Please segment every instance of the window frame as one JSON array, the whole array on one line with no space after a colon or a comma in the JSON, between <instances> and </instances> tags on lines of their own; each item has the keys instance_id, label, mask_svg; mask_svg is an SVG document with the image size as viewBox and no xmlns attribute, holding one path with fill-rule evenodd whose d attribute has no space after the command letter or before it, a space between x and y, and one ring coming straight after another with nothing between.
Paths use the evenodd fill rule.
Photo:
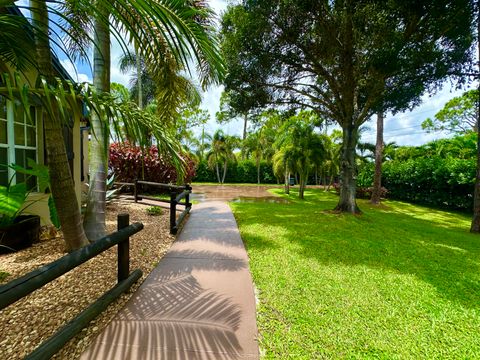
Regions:
<instances>
[{"instance_id":1,"label":"window frame","mask_svg":"<svg viewBox=\"0 0 480 360\"><path fill-rule=\"evenodd\" d=\"M27 114L24 113L24 119L23 123L17 122L15 116L15 103L8 99L4 98L6 102L7 112L6 111L7 118L5 119L7 124L7 143L0 143L0 148L7 148L7 165L16 164L16 150L24 150L35 151L35 162L38 163L39 153L39 135L38 126L39 122L38 115L39 112L37 107L31 106L34 111L34 125L29 125L27 119ZM22 126L24 133L24 145L20 145L15 144L15 125L24 125ZM27 128L33 128L35 132L35 147L26 145L28 143L27 138ZM15 170L8 166L8 182L12 178L11 184L15 185L17 182Z\"/></svg>"}]
</instances>

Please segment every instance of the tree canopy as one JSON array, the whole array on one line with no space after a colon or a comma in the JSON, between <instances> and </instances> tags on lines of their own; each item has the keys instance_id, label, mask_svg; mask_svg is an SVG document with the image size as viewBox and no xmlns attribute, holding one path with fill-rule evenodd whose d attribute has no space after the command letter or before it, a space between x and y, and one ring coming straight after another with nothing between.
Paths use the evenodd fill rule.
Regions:
<instances>
[{"instance_id":1,"label":"tree canopy","mask_svg":"<svg viewBox=\"0 0 480 360\"><path fill-rule=\"evenodd\" d=\"M477 130L479 91L477 90L470 90L462 94L462 96L455 97L446 103L444 107L440 111L436 113L434 119L428 118L422 123L422 128L428 131L440 131L444 130L457 133L465 133Z\"/></svg>"},{"instance_id":2,"label":"tree canopy","mask_svg":"<svg viewBox=\"0 0 480 360\"><path fill-rule=\"evenodd\" d=\"M335 120L343 129L341 194L337 210L354 212L358 211L355 201L355 148L358 128L378 110L398 111L418 105L422 93L438 88L446 76L460 73L463 66L471 60L473 4L470 0L408 1L399 0L385 1L376 0L292 1L285 0L267 1L246 0L240 5L230 7L224 18L228 18L229 14L240 13L243 15L231 17L234 24L225 23L223 30L236 40L237 52L241 58L236 65L244 70L259 75L237 78L237 87L263 88L268 89L274 103L313 109L321 114L323 118Z\"/></svg>"}]
</instances>

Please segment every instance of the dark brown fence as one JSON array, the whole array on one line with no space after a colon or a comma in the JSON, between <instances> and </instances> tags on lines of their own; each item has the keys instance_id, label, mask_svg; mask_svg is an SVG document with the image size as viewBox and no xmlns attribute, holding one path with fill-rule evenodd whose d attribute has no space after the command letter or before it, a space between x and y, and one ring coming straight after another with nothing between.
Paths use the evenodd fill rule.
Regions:
<instances>
[{"instance_id":1,"label":"dark brown fence","mask_svg":"<svg viewBox=\"0 0 480 360\"><path fill-rule=\"evenodd\" d=\"M1 310L29 294L115 245L118 245L117 284L42 344L24 359L49 359L86 326L112 302L133 285L142 275L142 271L137 269L130 273L129 268L129 237L143 229L143 224L139 223L129 224L129 214L119 214L118 219L118 231L107 236L87 246L72 252L53 262L45 265L29 273L6 284L0 286L0 310Z\"/></svg>"},{"instance_id":2,"label":"dark brown fence","mask_svg":"<svg viewBox=\"0 0 480 360\"><path fill-rule=\"evenodd\" d=\"M115 185L125 186L129 186L133 188L133 193L134 201L137 202L143 200L143 199L158 202L166 203L170 204L170 233L175 235L186 216L191 211L192 204L190 201L190 195L193 188L189 185L177 186L175 185L158 183L138 180L135 180L134 183L115 182ZM162 199L144 194L142 195L143 185L163 190L169 194L169 199ZM177 219L177 206L183 206L185 207Z\"/></svg>"}]
</instances>

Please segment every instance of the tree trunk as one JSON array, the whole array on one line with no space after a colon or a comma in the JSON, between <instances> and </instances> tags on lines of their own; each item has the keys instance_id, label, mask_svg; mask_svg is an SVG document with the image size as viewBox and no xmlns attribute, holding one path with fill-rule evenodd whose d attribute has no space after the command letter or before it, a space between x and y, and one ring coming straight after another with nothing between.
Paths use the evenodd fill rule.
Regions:
<instances>
[{"instance_id":1,"label":"tree trunk","mask_svg":"<svg viewBox=\"0 0 480 360\"><path fill-rule=\"evenodd\" d=\"M226 175L227 170L228 160L225 160L223 168L222 185L225 181Z\"/></svg>"},{"instance_id":2,"label":"tree trunk","mask_svg":"<svg viewBox=\"0 0 480 360\"><path fill-rule=\"evenodd\" d=\"M138 100L138 105L140 109L143 109L143 97L142 80L142 76L141 59L140 54L136 48L136 64L137 80Z\"/></svg>"},{"instance_id":3,"label":"tree trunk","mask_svg":"<svg viewBox=\"0 0 480 360\"><path fill-rule=\"evenodd\" d=\"M480 99L477 98L477 139L477 165L475 185L474 192L474 202L473 217L471 225L470 232L475 233L480 233L480 114ZM477 37L478 55L480 59L480 4L477 2ZM480 92L480 62L477 75L478 87Z\"/></svg>"},{"instance_id":4,"label":"tree trunk","mask_svg":"<svg viewBox=\"0 0 480 360\"><path fill-rule=\"evenodd\" d=\"M299 198L303 200L304 198L304 193L306 178L304 175L300 174L299 177Z\"/></svg>"},{"instance_id":5,"label":"tree trunk","mask_svg":"<svg viewBox=\"0 0 480 360\"><path fill-rule=\"evenodd\" d=\"M90 164L89 168L90 182L87 204L84 220L84 226L87 237L91 241L95 241L106 235L105 217L106 205L106 185L108 161L108 137L106 125L99 117L96 112L92 112L91 121L91 127L93 131L92 137L90 143ZM108 11L104 11L95 21L94 25L95 29L95 40L96 46L93 47L94 55L94 68L93 83L99 93L110 91L110 33L108 24L104 24L104 19L108 19Z\"/></svg>"},{"instance_id":6,"label":"tree trunk","mask_svg":"<svg viewBox=\"0 0 480 360\"><path fill-rule=\"evenodd\" d=\"M372 204L379 204L381 200L381 183L382 171L383 149L383 134L384 120L384 116L383 112L377 112L377 134L376 138L375 161L375 170L373 187L371 201Z\"/></svg>"},{"instance_id":7,"label":"tree trunk","mask_svg":"<svg viewBox=\"0 0 480 360\"><path fill-rule=\"evenodd\" d=\"M344 118L342 122L343 138L341 161L341 165L340 198L335 210L342 212L355 213L361 213L356 203L356 174L355 151L357 140L358 128L354 120L356 96L355 94L356 84L356 78L354 72L354 35L353 26L354 0L346 0L344 5L345 9L345 30L342 38L343 44L343 49L339 61L339 65L344 71L344 78L342 82L344 105Z\"/></svg>"},{"instance_id":8,"label":"tree trunk","mask_svg":"<svg viewBox=\"0 0 480 360\"><path fill-rule=\"evenodd\" d=\"M289 194L289 173L286 168L285 171L285 194Z\"/></svg>"},{"instance_id":9,"label":"tree trunk","mask_svg":"<svg viewBox=\"0 0 480 360\"><path fill-rule=\"evenodd\" d=\"M241 156L242 160L245 160L245 154L246 156L245 147L245 142L247 135L247 128L248 118L247 114L244 114L244 123L243 130L242 145Z\"/></svg>"},{"instance_id":10,"label":"tree trunk","mask_svg":"<svg viewBox=\"0 0 480 360\"><path fill-rule=\"evenodd\" d=\"M257 157L257 182L259 186L261 181L260 176L260 161Z\"/></svg>"},{"instance_id":11,"label":"tree trunk","mask_svg":"<svg viewBox=\"0 0 480 360\"><path fill-rule=\"evenodd\" d=\"M361 213L356 203L356 175L355 152L357 137L357 130L351 123L343 128L343 139L341 159L340 188L340 198L335 210L342 212L346 212L354 214Z\"/></svg>"},{"instance_id":12,"label":"tree trunk","mask_svg":"<svg viewBox=\"0 0 480 360\"><path fill-rule=\"evenodd\" d=\"M216 166L216 171L218 183L222 184L221 183L220 172L219 173L218 159L215 166Z\"/></svg>"},{"instance_id":13,"label":"tree trunk","mask_svg":"<svg viewBox=\"0 0 480 360\"><path fill-rule=\"evenodd\" d=\"M72 251L89 244L82 226L81 216L66 152L61 123L57 117L53 119L45 112L44 120L45 142L50 179L51 190L53 198L62 228L67 251ZM41 34L48 34L48 15L46 1L41 1L31 0L30 4L32 8L32 15L33 23L40 32L35 34L35 41L38 58L39 74L46 76L49 83L55 83L55 78L49 40L47 36Z\"/></svg>"}]
</instances>

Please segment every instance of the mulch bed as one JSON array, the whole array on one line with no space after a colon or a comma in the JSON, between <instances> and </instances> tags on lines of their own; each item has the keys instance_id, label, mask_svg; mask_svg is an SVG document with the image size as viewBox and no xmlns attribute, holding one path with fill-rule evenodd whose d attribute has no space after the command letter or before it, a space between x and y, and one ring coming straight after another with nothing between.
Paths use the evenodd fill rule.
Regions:
<instances>
[{"instance_id":1,"label":"mulch bed","mask_svg":"<svg viewBox=\"0 0 480 360\"><path fill-rule=\"evenodd\" d=\"M117 260L117 250L115 246L15 303L0 312L0 359L22 359L88 306L116 284ZM164 209L163 214L159 216L149 216L146 211L147 205L129 203L124 201L108 206L107 211L107 227L109 232L116 231L116 214L126 212L130 213L130 222L143 222L144 229L130 238L130 270L141 269L144 275L130 290L109 306L107 310L94 320L78 335L72 339L53 359L77 359L98 334L113 318L158 263L174 241L174 236L169 234L169 218L168 209ZM64 255L64 243L60 233L50 231L43 235L41 241L30 248L12 254L0 255L0 271L11 274L1 282L4 283L27 273Z\"/></svg>"}]
</instances>

